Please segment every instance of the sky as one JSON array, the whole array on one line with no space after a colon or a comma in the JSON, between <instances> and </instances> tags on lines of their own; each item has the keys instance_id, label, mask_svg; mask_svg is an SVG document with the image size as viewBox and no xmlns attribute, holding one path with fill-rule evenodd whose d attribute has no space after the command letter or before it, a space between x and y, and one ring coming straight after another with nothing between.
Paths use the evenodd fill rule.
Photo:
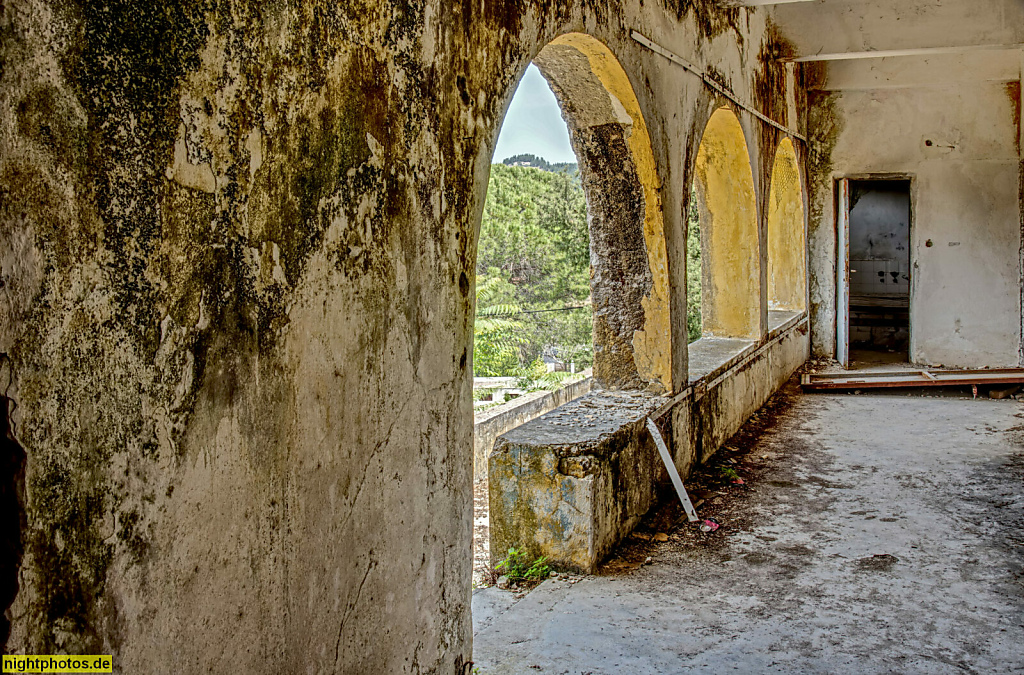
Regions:
<instances>
[{"instance_id":1,"label":"sky","mask_svg":"<svg viewBox=\"0 0 1024 675\"><path fill-rule=\"evenodd\" d=\"M499 163L508 157L521 154L534 154L553 163L573 163L577 161L570 144L568 132L557 102L546 81L535 65L531 64L521 82L510 105L500 133L492 161Z\"/></svg>"}]
</instances>

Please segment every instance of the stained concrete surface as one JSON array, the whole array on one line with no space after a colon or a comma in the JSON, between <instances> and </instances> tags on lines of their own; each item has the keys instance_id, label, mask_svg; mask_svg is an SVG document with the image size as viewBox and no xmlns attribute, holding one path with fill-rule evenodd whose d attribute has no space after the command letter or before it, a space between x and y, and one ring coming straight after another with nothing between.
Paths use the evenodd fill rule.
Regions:
<instances>
[{"instance_id":1,"label":"stained concrete surface","mask_svg":"<svg viewBox=\"0 0 1024 675\"><path fill-rule=\"evenodd\" d=\"M643 420L667 403L667 399L646 392L598 390L585 395L500 436L488 457L490 550L503 554L513 547L533 557L543 556L568 569L592 572L623 538L627 537L655 502L656 453Z\"/></svg>"},{"instance_id":2,"label":"stained concrete surface","mask_svg":"<svg viewBox=\"0 0 1024 675\"><path fill-rule=\"evenodd\" d=\"M1024 407L1013 401L913 395L801 395L791 382L762 428L749 444L739 447L736 466L747 482L711 496L700 515L714 514L724 525L717 533L703 534L685 525L648 553L653 560L630 573L588 577L575 585L550 580L518 602L496 589L478 590L474 596L474 660L481 673L777 673L1003 673L1024 672L1024 534Z\"/></svg>"},{"instance_id":3,"label":"stained concrete surface","mask_svg":"<svg viewBox=\"0 0 1024 675\"><path fill-rule=\"evenodd\" d=\"M704 337L690 344L688 378L691 385L719 369L724 364L738 358L747 350L753 347L756 343L755 341L733 338Z\"/></svg>"}]
</instances>

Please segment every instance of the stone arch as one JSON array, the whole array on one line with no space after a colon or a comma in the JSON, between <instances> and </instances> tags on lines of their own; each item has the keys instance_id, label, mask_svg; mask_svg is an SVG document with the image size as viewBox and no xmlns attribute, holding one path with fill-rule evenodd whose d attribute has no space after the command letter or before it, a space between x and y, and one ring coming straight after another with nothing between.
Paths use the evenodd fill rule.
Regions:
<instances>
[{"instance_id":1,"label":"stone arch","mask_svg":"<svg viewBox=\"0 0 1024 675\"><path fill-rule=\"evenodd\" d=\"M669 276L659 178L647 126L630 80L613 52L599 40L583 33L569 33L552 40L532 60L550 85L560 105L578 161L586 198L591 244L591 290L594 318L594 378L603 386L611 388L644 388L672 392L671 331Z\"/></svg>"},{"instance_id":2,"label":"stone arch","mask_svg":"<svg viewBox=\"0 0 1024 675\"><path fill-rule=\"evenodd\" d=\"M776 151L771 178L767 222L768 256L768 301L770 310L801 311L806 310L806 245L804 205L799 166L794 148L789 138L783 138Z\"/></svg>"},{"instance_id":3,"label":"stone arch","mask_svg":"<svg viewBox=\"0 0 1024 675\"><path fill-rule=\"evenodd\" d=\"M695 190L701 227L702 279L702 328L704 336L756 339L761 335L760 254L756 197L747 144L740 122L731 109L723 106L713 113L705 128L698 151L695 167Z\"/></svg>"}]
</instances>

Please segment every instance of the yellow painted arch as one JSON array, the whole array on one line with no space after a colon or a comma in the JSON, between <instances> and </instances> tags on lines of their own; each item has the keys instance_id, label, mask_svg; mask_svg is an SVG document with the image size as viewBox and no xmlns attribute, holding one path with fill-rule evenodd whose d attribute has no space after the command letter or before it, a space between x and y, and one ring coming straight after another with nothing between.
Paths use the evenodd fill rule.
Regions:
<instances>
[{"instance_id":1,"label":"yellow painted arch","mask_svg":"<svg viewBox=\"0 0 1024 675\"><path fill-rule=\"evenodd\" d=\"M768 287L769 308L775 310L802 311L806 309L806 248L804 207L799 168L792 142L785 137L777 148L772 172L768 211Z\"/></svg>"},{"instance_id":2,"label":"yellow painted arch","mask_svg":"<svg viewBox=\"0 0 1024 675\"><path fill-rule=\"evenodd\" d=\"M702 328L705 336L756 339L760 337L760 258L755 191L745 136L736 115L729 108L719 108L711 117L705 129L696 159L695 174L701 229L703 270L702 275Z\"/></svg>"},{"instance_id":3,"label":"yellow painted arch","mask_svg":"<svg viewBox=\"0 0 1024 675\"><path fill-rule=\"evenodd\" d=\"M638 177L644 191L645 211L643 231L652 283L651 290L643 300L644 327L632 336L634 360L639 378L652 383L658 382L667 391L673 391L671 369L671 331L669 274L659 178L647 126L630 80L613 52L597 38L581 33L569 33L556 38L548 46L571 47L587 57L592 75L598 80L608 96L609 119L622 118L621 113L628 115L631 128L628 144ZM602 104L592 102L592 111L601 108Z\"/></svg>"}]
</instances>

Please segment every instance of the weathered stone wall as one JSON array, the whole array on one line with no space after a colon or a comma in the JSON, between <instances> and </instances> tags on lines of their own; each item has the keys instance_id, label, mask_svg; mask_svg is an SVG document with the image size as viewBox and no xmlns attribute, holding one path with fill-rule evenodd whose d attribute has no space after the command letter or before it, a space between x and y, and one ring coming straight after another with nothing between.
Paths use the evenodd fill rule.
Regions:
<instances>
[{"instance_id":1,"label":"weathered stone wall","mask_svg":"<svg viewBox=\"0 0 1024 675\"><path fill-rule=\"evenodd\" d=\"M769 333L762 341L753 343L717 368L691 383L692 391L689 399L675 406L672 411L673 456L680 474L686 476L695 465L707 462L722 445L737 432L752 414L764 405L808 358L810 341L808 322L805 314L797 314L781 329Z\"/></svg>"},{"instance_id":2,"label":"weathered stone wall","mask_svg":"<svg viewBox=\"0 0 1024 675\"><path fill-rule=\"evenodd\" d=\"M543 49L534 60L552 87L567 123L586 195L590 236L591 290L594 330L594 376L599 385L610 388L649 388L661 392L672 391L671 316L668 267L660 182L646 122L630 81L612 51L590 36L574 33L561 36Z\"/></svg>"},{"instance_id":3,"label":"weathered stone wall","mask_svg":"<svg viewBox=\"0 0 1024 675\"><path fill-rule=\"evenodd\" d=\"M644 423L647 417L667 401L660 397L637 391L596 391L500 436L488 458L490 537L490 548L497 563L511 547L524 552L533 559L544 555L555 569L593 573L608 554L630 532L655 502L658 453Z\"/></svg>"},{"instance_id":4,"label":"weathered stone wall","mask_svg":"<svg viewBox=\"0 0 1024 675\"><path fill-rule=\"evenodd\" d=\"M591 34L609 46L630 79L647 125L660 183L670 287L672 382L686 382L684 228L690 164L712 100L701 82L628 38L633 28L714 72L745 101L772 81L758 57L770 31L762 11L717 8L709 1L626 2L499 0L483 2L175 2L94 4L24 0L0 8L0 275L0 347L14 362L17 438L26 453L24 549L7 650L112 654L122 672L462 672L470 657L471 480L472 476L471 349L475 245L492 149L514 86L530 59L555 36L572 31ZM770 166L775 144L755 139L751 147L759 165Z\"/></svg>"},{"instance_id":5,"label":"weathered stone wall","mask_svg":"<svg viewBox=\"0 0 1024 675\"><path fill-rule=\"evenodd\" d=\"M526 423L562 405L590 392L595 384L591 373L583 379L568 384L554 391L539 391L529 393L503 404L474 415L474 480L487 479L487 458L494 446L496 438L507 431Z\"/></svg>"},{"instance_id":6,"label":"weathered stone wall","mask_svg":"<svg viewBox=\"0 0 1024 675\"><path fill-rule=\"evenodd\" d=\"M1024 157L1021 139L1021 53L1019 49L960 50L959 46L1020 45L1024 39L1024 4L1014 0L956 0L932 4L924 11L912 4L864 0L851 7L822 2L803 12L781 5L775 13L802 54L884 51L903 54L899 59L852 58L807 65L809 154L808 159L810 305L814 353L822 356L835 354L837 253L834 182L841 178L898 178L911 180L910 263L911 267L910 356L914 362L952 366L1014 366L1022 362L1022 229L1024 225ZM944 45L951 47L937 54L926 51ZM851 30L834 31L837 21Z\"/></svg>"}]
</instances>

